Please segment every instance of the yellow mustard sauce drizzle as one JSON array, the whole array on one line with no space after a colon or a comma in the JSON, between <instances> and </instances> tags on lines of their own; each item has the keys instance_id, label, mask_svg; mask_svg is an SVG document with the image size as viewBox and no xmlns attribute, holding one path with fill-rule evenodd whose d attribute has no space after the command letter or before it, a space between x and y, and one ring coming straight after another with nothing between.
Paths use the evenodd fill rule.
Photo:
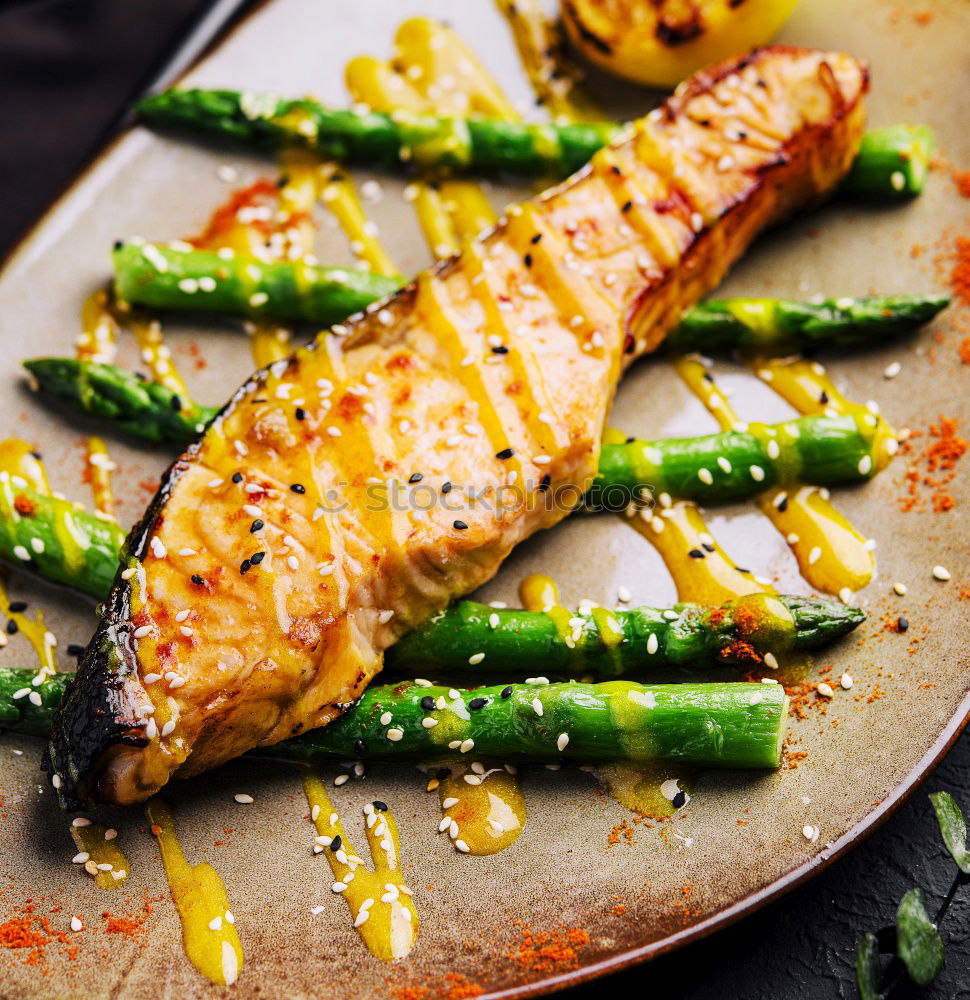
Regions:
<instances>
[{"instance_id":1,"label":"yellow mustard sauce drizzle","mask_svg":"<svg viewBox=\"0 0 970 1000\"><path fill-rule=\"evenodd\" d=\"M827 490L795 484L789 488L767 490L756 499L757 506L785 539L797 562L801 576L818 590L838 594L845 600L872 580L874 561L870 544L830 502ZM796 408L806 413L853 412L863 419L877 419L865 408L848 403L837 391L818 364L800 359L770 360L757 362L758 375ZM674 368L723 429L746 429L724 393L717 387L705 365L694 356L676 359Z\"/></svg>"},{"instance_id":2,"label":"yellow mustard sauce drizzle","mask_svg":"<svg viewBox=\"0 0 970 1000\"><path fill-rule=\"evenodd\" d=\"M94 506L98 514L104 519L115 520L113 499L110 476L115 466L108 453L106 445L100 437L92 436L86 440L86 464Z\"/></svg>"},{"instance_id":3,"label":"yellow mustard sauce drizzle","mask_svg":"<svg viewBox=\"0 0 970 1000\"><path fill-rule=\"evenodd\" d=\"M370 952L383 962L392 962L406 957L413 947L418 933L419 920L410 889L401 870L400 845L397 825L391 813L370 803L364 807L365 829L374 871L368 870L347 839L339 817L330 800L321 778L309 771L303 778L303 785L316 833L315 851L325 856L335 880L331 887L334 893L342 896L349 907L354 926Z\"/></svg>"},{"instance_id":4,"label":"yellow mustard sauce drizzle","mask_svg":"<svg viewBox=\"0 0 970 1000\"><path fill-rule=\"evenodd\" d=\"M585 75L581 69L567 57L565 40L556 22L549 18L538 0L497 0L497 5L510 27L521 61L537 99L546 107L557 123L605 121L606 115L582 90L581 83Z\"/></svg>"},{"instance_id":5,"label":"yellow mustard sauce drizzle","mask_svg":"<svg viewBox=\"0 0 970 1000\"><path fill-rule=\"evenodd\" d=\"M379 240L375 223L367 218L352 180L346 172L336 164L324 164L320 166L321 180L321 198L342 228L350 243L351 251L374 272L383 275L393 276L399 273L392 259Z\"/></svg>"},{"instance_id":6,"label":"yellow mustard sauce drizzle","mask_svg":"<svg viewBox=\"0 0 970 1000\"><path fill-rule=\"evenodd\" d=\"M694 772L689 766L665 761L639 763L617 762L598 766L593 771L605 786L610 796L627 809L640 815L662 818L671 816L689 802L686 783Z\"/></svg>"},{"instance_id":7,"label":"yellow mustard sauce drizzle","mask_svg":"<svg viewBox=\"0 0 970 1000\"><path fill-rule=\"evenodd\" d=\"M244 956L224 884L215 869L207 861L192 865L187 861L178 839L171 811L164 801L156 798L149 801L145 810L160 851L172 898L180 917L185 954L200 973L218 985L230 985L235 982L243 965Z\"/></svg>"},{"instance_id":8,"label":"yellow mustard sauce drizzle","mask_svg":"<svg viewBox=\"0 0 970 1000\"><path fill-rule=\"evenodd\" d=\"M51 494L51 488L43 462L31 444L21 439L7 439L0 442L0 477L4 493L8 487L15 493L17 487L26 487L44 494ZM56 672L55 650L57 643L56 637L46 626L42 610L38 608L34 619L21 612L11 610L9 597L4 582L0 579L0 603L7 618L16 624L18 634L23 635L33 649L38 659L39 670L32 680L32 685L40 685L47 676ZM7 644L6 633L1 633L0 647ZM16 512L15 499L11 505ZM30 558L27 551L24 558Z\"/></svg>"},{"instance_id":9,"label":"yellow mustard sauce drizzle","mask_svg":"<svg viewBox=\"0 0 970 1000\"><path fill-rule=\"evenodd\" d=\"M77 359L105 363L113 363L117 353L118 324L111 312L111 292L107 289L99 289L85 298L81 310L81 332L75 342L75 351Z\"/></svg>"},{"instance_id":10,"label":"yellow mustard sauce drizzle","mask_svg":"<svg viewBox=\"0 0 970 1000\"><path fill-rule=\"evenodd\" d=\"M134 336L139 347L142 361L148 368L154 381L163 385L186 402L191 399L187 386L171 359L171 351L165 343L160 323L157 319L152 318L119 303L118 307L125 324Z\"/></svg>"},{"instance_id":11,"label":"yellow mustard sauce drizzle","mask_svg":"<svg viewBox=\"0 0 970 1000\"><path fill-rule=\"evenodd\" d=\"M74 859L75 863L81 865L100 889L110 890L116 888L129 878L130 870L130 862L121 849L117 839L117 831L102 824L91 822L83 817L77 817L72 823L69 829L78 851Z\"/></svg>"},{"instance_id":12,"label":"yellow mustard sauce drizzle","mask_svg":"<svg viewBox=\"0 0 970 1000\"><path fill-rule=\"evenodd\" d=\"M459 117L474 113L515 120L517 115L496 84L463 41L446 26L425 18L413 18L403 23L396 34L394 64L368 57L358 57L346 65L345 82L354 100L375 110L390 113L401 110ZM439 260L459 252L461 240L472 239L495 222L495 213L479 185L465 180L421 180L409 185L405 195L411 201L428 246Z\"/></svg>"},{"instance_id":13,"label":"yellow mustard sauce drizzle","mask_svg":"<svg viewBox=\"0 0 970 1000\"><path fill-rule=\"evenodd\" d=\"M536 573L526 576L519 584L519 596L524 608L529 611L545 613L552 619L560 636L567 644L571 642L572 629L570 623L573 613L561 605L558 586L552 578L544 574Z\"/></svg>"},{"instance_id":14,"label":"yellow mustard sauce drizzle","mask_svg":"<svg viewBox=\"0 0 970 1000\"><path fill-rule=\"evenodd\" d=\"M711 535L699 510L692 502L672 500L662 495L659 508L643 510L624 520L651 543L661 556L676 585L679 600L709 605L718 605L747 594L772 591L770 585L759 581L749 570L738 567ZM690 557L689 552L703 552L703 557Z\"/></svg>"},{"instance_id":15,"label":"yellow mustard sauce drizzle","mask_svg":"<svg viewBox=\"0 0 970 1000\"><path fill-rule=\"evenodd\" d=\"M526 805L515 767L499 765L486 761L450 762L441 770L450 772L436 780L442 817L439 829L448 834L456 850L478 856L495 854L508 847L519 838L526 822Z\"/></svg>"}]
</instances>

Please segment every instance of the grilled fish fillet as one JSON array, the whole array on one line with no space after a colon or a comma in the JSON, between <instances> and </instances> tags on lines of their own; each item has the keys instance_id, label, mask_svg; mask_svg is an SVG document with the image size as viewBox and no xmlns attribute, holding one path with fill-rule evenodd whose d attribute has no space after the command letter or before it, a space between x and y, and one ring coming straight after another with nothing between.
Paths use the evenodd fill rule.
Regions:
<instances>
[{"instance_id":1,"label":"grilled fish fillet","mask_svg":"<svg viewBox=\"0 0 970 1000\"><path fill-rule=\"evenodd\" d=\"M127 542L128 556L55 722L46 765L66 806L91 798L121 804L146 799L174 776L190 776L247 751L326 724L355 702L382 664L382 651L407 630L490 578L517 542L563 518L596 472L600 437L619 376L629 361L656 348L684 310L715 286L759 231L829 194L848 170L862 136L867 68L846 54L773 46L703 71L568 181L511 211L493 231L387 300L247 381L201 438L172 465L158 494Z\"/></svg>"}]
</instances>

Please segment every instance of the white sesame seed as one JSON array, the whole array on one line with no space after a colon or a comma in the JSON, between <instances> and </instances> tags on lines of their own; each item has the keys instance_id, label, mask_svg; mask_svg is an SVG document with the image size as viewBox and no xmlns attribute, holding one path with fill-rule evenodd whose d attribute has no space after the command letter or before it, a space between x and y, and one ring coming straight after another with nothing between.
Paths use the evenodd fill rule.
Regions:
<instances>
[{"instance_id":1,"label":"white sesame seed","mask_svg":"<svg viewBox=\"0 0 970 1000\"><path fill-rule=\"evenodd\" d=\"M822 554L822 549L818 546L814 546L810 551L808 559L809 564L813 564L819 560Z\"/></svg>"},{"instance_id":2,"label":"white sesame seed","mask_svg":"<svg viewBox=\"0 0 970 1000\"><path fill-rule=\"evenodd\" d=\"M764 652L763 659L764 663L769 669L776 670L780 666L776 656L770 651Z\"/></svg>"},{"instance_id":3,"label":"white sesame seed","mask_svg":"<svg viewBox=\"0 0 970 1000\"><path fill-rule=\"evenodd\" d=\"M886 367L883 373L883 377L888 380L892 379L899 375L901 368L900 362L894 361Z\"/></svg>"},{"instance_id":4,"label":"white sesame seed","mask_svg":"<svg viewBox=\"0 0 970 1000\"><path fill-rule=\"evenodd\" d=\"M427 729L433 728L438 725L438 720L434 719L435 718L429 716L425 716L422 720L422 726Z\"/></svg>"},{"instance_id":5,"label":"white sesame seed","mask_svg":"<svg viewBox=\"0 0 970 1000\"><path fill-rule=\"evenodd\" d=\"M456 839L454 842L454 847L459 851L463 853L469 853L470 849L463 839Z\"/></svg>"},{"instance_id":6,"label":"white sesame seed","mask_svg":"<svg viewBox=\"0 0 970 1000\"><path fill-rule=\"evenodd\" d=\"M30 561L31 557L29 553L25 547L21 545L16 545L13 550L14 556L22 561Z\"/></svg>"},{"instance_id":7,"label":"white sesame seed","mask_svg":"<svg viewBox=\"0 0 970 1000\"><path fill-rule=\"evenodd\" d=\"M842 673L840 680L840 686L845 690L851 689L854 683L853 677L847 673Z\"/></svg>"},{"instance_id":8,"label":"white sesame seed","mask_svg":"<svg viewBox=\"0 0 970 1000\"><path fill-rule=\"evenodd\" d=\"M73 864L81 865L87 862L90 858L89 852L81 852L77 854L71 859Z\"/></svg>"},{"instance_id":9,"label":"white sesame seed","mask_svg":"<svg viewBox=\"0 0 970 1000\"><path fill-rule=\"evenodd\" d=\"M819 835L818 828L811 825L804 825L802 832L804 837L811 842L816 841Z\"/></svg>"},{"instance_id":10,"label":"white sesame seed","mask_svg":"<svg viewBox=\"0 0 970 1000\"><path fill-rule=\"evenodd\" d=\"M817 685L817 693L826 698L831 698L835 694L832 688L827 682L822 682Z\"/></svg>"},{"instance_id":11,"label":"white sesame seed","mask_svg":"<svg viewBox=\"0 0 970 1000\"><path fill-rule=\"evenodd\" d=\"M943 565L937 565L933 567L932 574L936 580L945 582L951 579L951 574Z\"/></svg>"},{"instance_id":12,"label":"white sesame seed","mask_svg":"<svg viewBox=\"0 0 970 1000\"><path fill-rule=\"evenodd\" d=\"M542 702L537 698L532 699L532 706L536 714L541 717L543 714L543 707Z\"/></svg>"},{"instance_id":13,"label":"white sesame seed","mask_svg":"<svg viewBox=\"0 0 970 1000\"><path fill-rule=\"evenodd\" d=\"M557 742L557 748L560 752L564 751L567 746L569 742L569 734L564 732L558 735Z\"/></svg>"},{"instance_id":14,"label":"white sesame seed","mask_svg":"<svg viewBox=\"0 0 970 1000\"><path fill-rule=\"evenodd\" d=\"M709 469L703 467L698 470L697 475L701 482L707 485L713 485L713 475Z\"/></svg>"},{"instance_id":15,"label":"white sesame seed","mask_svg":"<svg viewBox=\"0 0 970 1000\"><path fill-rule=\"evenodd\" d=\"M780 455L780 446L777 440L772 439L767 442L766 449L769 459L776 460Z\"/></svg>"},{"instance_id":16,"label":"white sesame seed","mask_svg":"<svg viewBox=\"0 0 970 1000\"><path fill-rule=\"evenodd\" d=\"M394 610L382 610L378 615L378 623L383 625L390 621L394 614Z\"/></svg>"},{"instance_id":17,"label":"white sesame seed","mask_svg":"<svg viewBox=\"0 0 970 1000\"><path fill-rule=\"evenodd\" d=\"M860 475L868 475L872 468L872 459L870 455L864 455L859 461L857 467Z\"/></svg>"},{"instance_id":18,"label":"white sesame seed","mask_svg":"<svg viewBox=\"0 0 970 1000\"><path fill-rule=\"evenodd\" d=\"M749 469L750 475L755 481L760 482L765 479L765 472L763 468L757 465L752 465Z\"/></svg>"},{"instance_id":19,"label":"white sesame seed","mask_svg":"<svg viewBox=\"0 0 970 1000\"><path fill-rule=\"evenodd\" d=\"M901 191L904 189L906 183L905 176L901 171L894 171L890 176L890 183L894 190Z\"/></svg>"},{"instance_id":20,"label":"white sesame seed","mask_svg":"<svg viewBox=\"0 0 970 1000\"><path fill-rule=\"evenodd\" d=\"M905 596L907 592L908 588L903 582L898 581L893 583L893 591L899 596Z\"/></svg>"},{"instance_id":21,"label":"white sesame seed","mask_svg":"<svg viewBox=\"0 0 970 1000\"><path fill-rule=\"evenodd\" d=\"M482 778L474 774L467 774L463 776L463 780L468 784L474 786L481 785Z\"/></svg>"},{"instance_id":22,"label":"white sesame seed","mask_svg":"<svg viewBox=\"0 0 970 1000\"><path fill-rule=\"evenodd\" d=\"M161 736L166 737L170 735L174 730L176 726L176 722L174 720L170 720L164 724L161 730Z\"/></svg>"},{"instance_id":23,"label":"white sesame seed","mask_svg":"<svg viewBox=\"0 0 970 1000\"><path fill-rule=\"evenodd\" d=\"M852 605L854 598L854 592L847 586L840 589L838 596L841 602L846 605Z\"/></svg>"},{"instance_id":24,"label":"white sesame seed","mask_svg":"<svg viewBox=\"0 0 970 1000\"><path fill-rule=\"evenodd\" d=\"M451 821L450 817L445 816L440 820L438 828L438 832L441 833L448 829L452 821Z\"/></svg>"},{"instance_id":25,"label":"white sesame seed","mask_svg":"<svg viewBox=\"0 0 970 1000\"><path fill-rule=\"evenodd\" d=\"M338 894L344 892L347 888L347 884L342 881L336 881L332 883L331 887L331 891Z\"/></svg>"},{"instance_id":26,"label":"white sesame seed","mask_svg":"<svg viewBox=\"0 0 970 1000\"><path fill-rule=\"evenodd\" d=\"M192 628L188 626L182 625L179 628L179 630L183 636L187 637L191 637L194 633Z\"/></svg>"},{"instance_id":27,"label":"white sesame seed","mask_svg":"<svg viewBox=\"0 0 970 1000\"><path fill-rule=\"evenodd\" d=\"M461 743L459 747L459 751L464 754L468 752L473 749L475 744L473 739L466 739Z\"/></svg>"},{"instance_id":28,"label":"white sesame seed","mask_svg":"<svg viewBox=\"0 0 970 1000\"><path fill-rule=\"evenodd\" d=\"M386 735L387 739L393 742L398 742L404 737L404 731L399 728L395 727L387 730Z\"/></svg>"},{"instance_id":29,"label":"white sesame seed","mask_svg":"<svg viewBox=\"0 0 970 1000\"><path fill-rule=\"evenodd\" d=\"M234 798L235 802L239 804L252 804L254 800L253 796L247 793L235 793Z\"/></svg>"},{"instance_id":30,"label":"white sesame seed","mask_svg":"<svg viewBox=\"0 0 970 1000\"><path fill-rule=\"evenodd\" d=\"M91 819L84 817L77 817L72 820L72 826L76 828L83 828L91 825Z\"/></svg>"},{"instance_id":31,"label":"white sesame seed","mask_svg":"<svg viewBox=\"0 0 970 1000\"><path fill-rule=\"evenodd\" d=\"M468 663L472 665L476 665L480 663L484 660L485 656L485 652L479 652L472 655L468 658Z\"/></svg>"},{"instance_id":32,"label":"white sesame seed","mask_svg":"<svg viewBox=\"0 0 970 1000\"><path fill-rule=\"evenodd\" d=\"M96 868L100 871L110 871L113 869L113 865L109 863L99 863Z\"/></svg>"},{"instance_id":33,"label":"white sesame seed","mask_svg":"<svg viewBox=\"0 0 970 1000\"><path fill-rule=\"evenodd\" d=\"M83 930L83 924L81 919L77 916L72 916L70 923L70 927L72 931L77 932Z\"/></svg>"},{"instance_id":34,"label":"white sesame seed","mask_svg":"<svg viewBox=\"0 0 970 1000\"><path fill-rule=\"evenodd\" d=\"M381 725L388 726L393 721L393 717L391 712L385 711L380 717L379 721Z\"/></svg>"},{"instance_id":35,"label":"white sesame seed","mask_svg":"<svg viewBox=\"0 0 970 1000\"><path fill-rule=\"evenodd\" d=\"M763 701L763 695L759 692L758 692L751 695L748 701L749 706L753 707L759 704Z\"/></svg>"},{"instance_id":36,"label":"white sesame seed","mask_svg":"<svg viewBox=\"0 0 970 1000\"><path fill-rule=\"evenodd\" d=\"M652 655L656 653L659 647L659 641L656 633L650 633L646 643L646 649L648 654Z\"/></svg>"},{"instance_id":37,"label":"white sesame seed","mask_svg":"<svg viewBox=\"0 0 970 1000\"><path fill-rule=\"evenodd\" d=\"M146 726L145 732L147 739L154 739L158 734L158 729L157 724L154 718L150 718Z\"/></svg>"}]
</instances>

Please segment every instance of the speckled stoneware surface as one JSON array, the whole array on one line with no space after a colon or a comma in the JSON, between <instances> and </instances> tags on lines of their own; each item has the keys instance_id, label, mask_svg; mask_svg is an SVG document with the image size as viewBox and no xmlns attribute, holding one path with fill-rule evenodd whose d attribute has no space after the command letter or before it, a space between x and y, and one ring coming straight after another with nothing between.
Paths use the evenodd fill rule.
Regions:
<instances>
[{"instance_id":1,"label":"speckled stoneware surface","mask_svg":"<svg viewBox=\"0 0 970 1000\"><path fill-rule=\"evenodd\" d=\"M953 483L958 506L948 513L900 512L905 458L865 488L839 491L836 504L878 542L878 576L860 598L873 617L854 639L820 657L818 666L851 671L856 686L792 725L804 761L773 774L703 773L687 808L660 826L636 825L632 841L610 846L609 833L632 815L599 791L592 774L532 769L524 779L530 819L514 847L492 858L462 857L437 833L438 805L413 767L371 767L365 778L332 791L355 836L362 804L378 795L392 806L400 823L406 870L423 923L411 957L391 968L370 957L349 925L346 906L331 894L326 862L312 855L306 804L295 772L263 763L235 764L171 791L178 825L189 860L210 859L227 883L247 961L232 990L210 986L187 962L156 847L138 810L111 816L133 865L130 882L112 893L101 892L70 863L74 845L38 771L39 745L27 739L0 736L0 909L5 915L31 896L56 930L68 930L69 914L81 914L88 929L71 937L78 950L52 943L38 965L26 964L24 950L0 950L0 994L4 997L164 997L171 996L402 997L406 986L424 985L433 997L472 983L503 996L552 987L559 977L585 975L670 945L797 878L846 843L933 760L966 711L968 624L960 589L970 584L966 481ZM0 277L2 434L28 437L45 452L56 488L81 499L81 434L94 428L50 414L24 391L17 364L26 355L71 353L82 296L107 278L109 247L117 236L169 239L196 230L228 192L215 168L231 161L245 181L274 170L270 162L135 131L117 143L57 206ZM386 54L397 22L416 13L446 18L469 40L512 97L525 105L530 98L504 23L489 0L360 0L356 3L276 0L253 16L191 75L191 83L311 92L343 105L342 64L353 53ZM809 295L932 290L940 287L933 261L970 215L947 171L938 171L923 198L908 207L870 210L842 204L802 219L759 243L725 286L731 293ZM970 10L959 0L936 0L921 24L908 3L814 0L804 3L783 34L786 41L847 50L872 62L871 121L930 121L950 162L970 166L965 101ZM622 583L639 603L673 601L674 586L654 552L615 518L575 518L523 548L486 590L487 597L511 599L524 572L541 569L559 577L567 604L588 597L611 604ZM838 385L851 399L877 399L893 425L923 429L942 412L970 425L970 370L957 357L959 312L952 311L918 337L859 355L825 359ZM663 360L639 364L621 388L612 422L644 437L706 432L714 425ZM223 399L250 370L246 344L230 327L168 325L169 341L199 399ZM712 529L732 554L788 591L807 591L782 540L751 505L710 510ZM42 605L61 644L86 641L92 630L92 606L84 598L14 577L13 595ZM392 254L408 273L429 261L399 182L385 181L386 198L372 210ZM112 441L120 519L130 524L149 499L145 485L167 464L167 455ZM580 927L590 936L575 958L543 967L514 959L524 931L520 925L551 932ZM789 410L745 371L722 364L718 371L744 417L781 419ZM103 914L138 910L146 896L157 900L139 938L106 934ZM347 260L344 238L323 226L320 259ZM647 96L606 90L619 115L647 108ZM905 637L881 630L884 614L906 614L913 626ZM2 655L4 665L31 665L27 644L12 641ZM945 585L930 575L939 562L953 573ZM208 365L197 371L189 351L199 345ZM895 579L909 584L904 600L890 593ZM256 797L251 807L233 803L237 790ZM902 364L895 381L882 378L891 361ZM126 342L120 360L136 365L135 350ZM806 823L820 828L815 844L801 833ZM513 194L492 188L497 206Z\"/></svg>"}]
</instances>

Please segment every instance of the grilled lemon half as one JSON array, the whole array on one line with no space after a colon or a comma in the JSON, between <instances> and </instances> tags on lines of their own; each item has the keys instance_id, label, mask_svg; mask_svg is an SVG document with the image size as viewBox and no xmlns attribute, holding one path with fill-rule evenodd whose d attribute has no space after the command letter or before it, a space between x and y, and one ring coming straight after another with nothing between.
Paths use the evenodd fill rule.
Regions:
<instances>
[{"instance_id":1,"label":"grilled lemon half","mask_svg":"<svg viewBox=\"0 0 970 1000\"><path fill-rule=\"evenodd\" d=\"M562 18L572 42L587 59L607 72L633 82L664 89L671 88L699 68L769 41L789 17L798 0L561 0Z\"/></svg>"}]
</instances>

